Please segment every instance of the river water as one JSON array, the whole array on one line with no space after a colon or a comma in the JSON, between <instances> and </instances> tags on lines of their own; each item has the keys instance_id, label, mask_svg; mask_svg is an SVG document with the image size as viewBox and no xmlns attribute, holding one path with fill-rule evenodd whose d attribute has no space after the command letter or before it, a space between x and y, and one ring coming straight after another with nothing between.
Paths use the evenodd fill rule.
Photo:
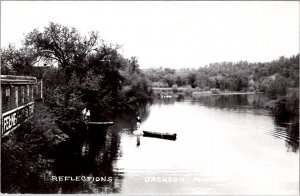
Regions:
<instances>
[{"instance_id":1,"label":"river water","mask_svg":"<svg viewBox=\"0 0 300 196\"><path fill-rule=\"evenodd\" d=\"M66 143L56 156L52 169L48 173L50 179L54 176L74 176L94 177L93 180L65 181L51 181L55 186L55 191L62 193L109 193L132 194L251 194L299 194L299 188L299 127L298 120L290 117L275 117L261 106L266 98L262 95L232 95L228 96L219 96L196 99L189 97L183 97L167 99L155 99L152 103L140 104L139 111L142 122L138 130L143 130L165 132L177 132L177 137L176 141L134 135L137 128L134 114L120 114L116 120L114 125L108 128L90 127L89 131Z\"/></svg>"}]
</instances>

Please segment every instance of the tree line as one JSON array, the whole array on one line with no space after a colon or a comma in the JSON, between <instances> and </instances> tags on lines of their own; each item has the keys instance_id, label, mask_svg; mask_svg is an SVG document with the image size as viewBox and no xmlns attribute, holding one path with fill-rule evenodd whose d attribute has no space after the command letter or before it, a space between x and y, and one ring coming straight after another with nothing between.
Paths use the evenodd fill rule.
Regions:
<instances>
[{"instance_id":1,"label":"tree line","mask_svg":"<svg viewBox=\"0 0 300 196\"><path fill-rule=\"evenodd\" d=\"M268 105L272 110L278 112L283 111L298 114L299 86L299 54L289 57L281 57L270 62L263 62L250 63L246 61L213 63L197 69L193 68L184 68L179 70L168 68L153 68L145 69L144 72L146 76L149 80L152 87L172 87L175 89L178 87L184 87L192 89L196 91L206 91L214 89L218 89L221 91L241 91L262 92L267 94L273 102Z\"/></svg>"},{"instance_id":2,"label":"tree line","mask_svg":"<svg viewBox=\"0 0 300 196\"><path fill-rule=\"evenodd\" d=\"M143 98L151 96L152 92L151 87L185 87L200 91L215 89L223 91L253 91L266 93L271 99L276 101L269 107L284 109L294 113L298 113L297 105L299 84L299 55L288 57L281 57L270 62L263 62L250 63L246 61L213 63L197 69L193 68L176 69L166 68L152 68L141 70L136 57L124 58L118 51L121 47L105 42L97 32L92 31L86 36L81 36L75 28L50 22L42 31L35 29L24 37L21 48L11 45L1 50L1 73L17 75L40 75L45 72L43 79L45 83L45 102L50 105L61 119L78 121L81 115L80 111L84 108L89 108L96 118L105 118L97 116L102 111L108 116L121 109L125 108ZM43 69L36 66L39 62L54 66Z\"/></svg>"}]
</instances>

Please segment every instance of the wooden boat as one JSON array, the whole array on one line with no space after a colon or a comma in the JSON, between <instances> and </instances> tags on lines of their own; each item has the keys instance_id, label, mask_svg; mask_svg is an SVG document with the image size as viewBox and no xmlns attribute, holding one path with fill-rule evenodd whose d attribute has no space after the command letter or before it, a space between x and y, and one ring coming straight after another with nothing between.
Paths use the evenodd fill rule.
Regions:
<instances>
[{"instance_id":1,"label":"wooden boat","mask_svg":"<svg viewBox=\"0 0 300 196\"><path fill-rule=\"evenodd\" d=\"M177 134L175 133L163 133L157 132L147 131L143 131L143 136L148 137L152 137L159 138L163 139L176 140L176 138Z\"/></svg>"},{"instance_id":2,"label":"wooden boat","mask_svg":"<svg viewBox=\"0 0 300 196\"><path fill-rule=\"evenodd\" d=\"M115 123L113 122L87 122L86 125L87 123L88 127L95 127L93 128L97 127L106 128L113 125Z\"/></svg>"}]
</instances>

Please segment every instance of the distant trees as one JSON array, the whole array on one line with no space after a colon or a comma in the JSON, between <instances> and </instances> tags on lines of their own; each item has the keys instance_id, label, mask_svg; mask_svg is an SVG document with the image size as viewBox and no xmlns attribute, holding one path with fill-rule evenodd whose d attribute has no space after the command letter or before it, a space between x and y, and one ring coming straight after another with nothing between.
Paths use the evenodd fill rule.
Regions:
<instances>
[{"instance_id":1,"label":"distant trees","mask_svg":"<svg viewBox=\"0 0 300 196\"><path fill-rule=\"evenodd\" d=\"M246 91L250 89L258 91L263 91L265 92L269 85L270 78L274 74L279 74L288 80L289 86L298 87L299 85L299 55L288 58L281 57L277 60L267 63L249 63L246 61L242 61L234 63L230 62L213 63L203 67L201 67L196 70L187 68L176 70L172 70L167 68L149 69L143 70L148 79L153 83L159 83L170 86L175 83L179 86L184 86L188 85L194 88L198 87L202 89L218 88L222 90L241 91Z\"/></svg>"},{"instance_id":2,"label":"distant trees","mask_svg":"<svg viewBox=\"0 0 300 196\"><path fill-rule=\"evenodd\" d=\"M154 87L171 87L174 83L179 87L190 87L201 90L218 89L225 91L256 91L265 92L271 99L280 101L280 103L284 103L284 109L289 108L290 113L293 105L295 105L298 96L297 93L291 94L288 95L288 89L299 89L299 54L289 58L281 57L274 61L263 63L250 63L246 61L242 61L234 63L230 62L212 63L204 67L201 67L196 70L186 68L177 70L173 70L165 68L153 69L153 68L143 71ZM298 113L298 107L293 111Z\"/></svg>"},{"instance_id":3,"label":"distant trees","mask_svg":"<svg viewBox=\"0 0 300 196\"><path fill-rule=\"evenodd\" d=\"M182 81L181 83L180 78L176 77L175 73L176 71L175 69L165 68L166 69L160 68L157 69L151 68L150 69L144 70L143 71L145 75L149 80L153 86L158 87L171 87L175 84L180 85L181 85ZM178 83L179 81L179 84Z\"/></svg>"},{"instance_id":4,"label":"distant trees","mask_svg":"<svg viewBox=\"0 0 300 196\"><path fill-rule=\"evenodd\" d=\"M288 79L283 76L279 75L281 74L276 74L275 76L274 74L274 79L270 79L272 80L265 86L265 89L263 89L268 95L270 98L275 99L280 98L278 97L284 96L287 92L287 90L290 85Z\"/></svg>"},{"instance_id":5,"label":"distant trees","mask_svg":"<svg viewBox=\"0 0 300 196\"><path fill-rule=\"evenodd\" d=\"M171 87L175 84L176 80L176 76L175 75L171 73L167 73L167 74L163 76L163 80L166 84L167 82L168 87Z\"/></svg>"},{"instance_id":6,"label":"distant trees","mask_svg":"<svg viewBox=\"0 0 300 196\"><path fill-rule=\"evenodd\" d=\"M196 86L196 73L191 72L191 73L188 74L187 79L188 83L190 84L192 88L195 88Z\"/></svg>"},{"instance_id":7,"label":"distant trees","mask_svg":"<svg viewBox=\"0 0 300 196\"><path fill-rule=\"evenodd\" d=\"M121 75L124 79L123 86L121 93L122 92L126 100L126 102L130 103L135 101L139 97L146 97L150 95L152 93L151 88L149 85L149 81L145 76L143 72L141 71L138 63L138 59L135 57L130 58L132 59L126 60L124 62L126 66L121 71Z\"/></svg>"}]
</instances>

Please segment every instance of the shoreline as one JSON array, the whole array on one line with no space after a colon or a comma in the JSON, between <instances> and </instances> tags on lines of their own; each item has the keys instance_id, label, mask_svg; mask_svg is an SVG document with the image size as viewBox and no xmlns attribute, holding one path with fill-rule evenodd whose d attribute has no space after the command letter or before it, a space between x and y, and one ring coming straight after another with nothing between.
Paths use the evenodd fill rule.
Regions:
<instances>
[{"instance_id":1,"label":"shoreline","mask_svg":"<svg viewBox=\"0 0 300 196\"><path fill-rule=\"evenodd\" d=\"M212 94L213 96L220 95L242 95L255 94L259 94L259 92L230 92L222 93L222 92L218 94Z\"/></svg>"},{"instance_id":2,"label":"shoreline","mask_svg":"<svg viewBox=\"0 0 300 196\"><path fill-rule=\"evenodd\" d=\"M170 88L162 87L164 88L155 87L151 89L154 91L152 92L161 93L167 93L165 92L172 93L184 93L188 91L190 91L187 93L190 93L194 95L204 95L208 96L225 95L241 95L256 94L260 94L263 92L249 91L244 92L242 91L220 91L217 93L213 93L212 90L200 91L195 90L197 89L192 89L184 87L178 87L175 91L173 88L169 87Z\"/></svg>"}]
</instances>

